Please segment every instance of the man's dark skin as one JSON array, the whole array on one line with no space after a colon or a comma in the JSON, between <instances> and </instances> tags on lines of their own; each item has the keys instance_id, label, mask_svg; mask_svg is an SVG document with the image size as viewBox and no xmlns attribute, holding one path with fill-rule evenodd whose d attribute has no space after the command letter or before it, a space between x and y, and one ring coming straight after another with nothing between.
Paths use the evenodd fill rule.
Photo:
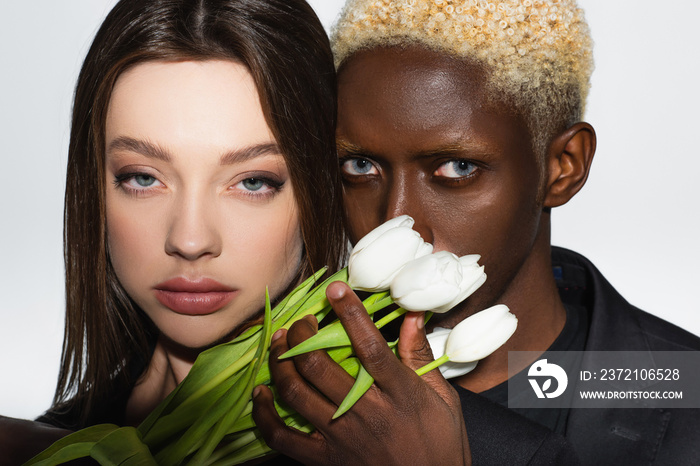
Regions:
<instances>
[{"instance_id":1,"label":"man's dark skin","mask_svg":"<svg viewBox=\"0 0 700 466\"><path fill-rule=\"evenodd\" d=\"M376 48L354 54L339 70L339 113L337 137L351 241L355 242L384 221L405 213L415 218L415 229L438 250L447 250L459 255L479 253L489 279L474 295L448 313L434 316L429 325L448 327L493 304L505 303L518 318L518 330L504 346L478 364L475 370L457 380L458 385L478 393L508 380L507 351L545 352L561 331L567 318L550 269L550 208L564 204L584 186L595 150L595 132L588 123L564 124L550 142L544 159L539 159L532 149L532 138L523 116L505 102L487 98L484 76L487 71L474 63L415 46L403 48ZM271 370L282 397L319 429L311 437L285 427L271 409L271 393L265 388L257 392L254 416L266 440L275 449L309 464L461 464L470 462L464 426L456 393L436 371L419 378L412 371L433 359L417 317L412 315L402 326L400 360L393 357L354 295L346 286L338 283L328 288L328 297L349 333L362 362L375 379L375 385L346 416L329 423L330 415L353 383L351 379L321 351L280 362L274 357L315 332L317 326L310 318L277 335L272 347Z\"/></svg>"}]
</instances>

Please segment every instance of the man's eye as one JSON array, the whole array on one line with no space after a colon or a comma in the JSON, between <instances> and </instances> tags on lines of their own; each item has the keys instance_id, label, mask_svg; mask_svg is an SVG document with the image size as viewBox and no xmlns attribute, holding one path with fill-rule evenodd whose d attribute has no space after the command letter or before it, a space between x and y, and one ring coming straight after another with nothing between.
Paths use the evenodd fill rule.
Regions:
<instances>
[{"instance_id":1,"label":"man's eye","mask_svg":"<svg viewBox=\"0 0 700 466\"><path fill-rule=\"evenodd\" d=\"M462 178L470 176L478 168L475 164L467 160L453 160L444 163L437 168L433 175L448 178Z\"/></svg>"},{"instance_id":2,"label":"man's eye","mask_svg":"<svg viewBox=\"0 0 700 466\"><path fill-rule=\"evenodd\" d=\"M366 159L360 158L350 158L352 159L347 159L342 163L341 168L344 173L350 175L374 175L378 174L378 170L373 163Z\"/></svg>"}]
</instances>

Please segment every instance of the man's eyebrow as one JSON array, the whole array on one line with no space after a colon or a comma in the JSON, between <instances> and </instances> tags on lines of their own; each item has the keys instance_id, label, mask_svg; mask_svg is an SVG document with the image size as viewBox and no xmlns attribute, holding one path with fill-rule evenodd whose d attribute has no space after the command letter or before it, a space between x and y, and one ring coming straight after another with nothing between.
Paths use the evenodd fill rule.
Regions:
<instances>
[{"instance_id":1,"label":"man's eyebrow","mask_svg":"<svg viewBox=\"0 0 700 466\"><path fill-rule=\"evenodd\" d=\"M282 155L278 144L271 142L267 143L256 144L233 150L226 153L221 157L220 165L228 165L246 161L264 155Z\"/></svg>"},{"instance_id":2,"label":"man's eyebrow","mask_svg":"<svg viewBox=\"0 0 700 466\"><path fill-rule=\"evenodd\" d=\"M420 151L413 155L417 158L425 158L439 156L449 156L451 155L475 153L487 155L491 152L488 146L474 142L467 141L449 144ZM337 150L345 153L350 156L364 156L371 157L374 155L371 151L352 143L340 139L336 141Z\"/></svg>"},{"instance_id":3,"label":"man's eyebrow","mask_svg":"<svg viewBox=\"0 0 700 466\"><path fill-rule=\"evenodd\" d=\"M363 155L370 156L373 154L369 151L360 146L341 139L336 139L336 148L338 152L342 151L350 155Z\"/></svg>"},{"instance_id":4,"label":"man's eyebrow","mask_svg":"<svg viewBox=\"0 0 700 466\"><path fill-rule=\"evenodd\" d=\"M108 152L110 151L121 150L133 152L152 158L168 162L171 160L171 156L167 150L157 145L145 140L133 138L125 136L122 136L112 140L108 147Z\"/></svg>"},{"instance_id":5,"label":"man's eyebrow","mask_svg":"<svg viewBox=\"0 0 700 466\"><path fill-rule=\"evenodd\" d=\"M417 155L418 158L441 156L447 156L463 154L474 154L487 155L491 152L488 146L482 144L466 141L468 142L461 142L449 144L442 146L419 152Z\"/></svg>"}]
</instances>

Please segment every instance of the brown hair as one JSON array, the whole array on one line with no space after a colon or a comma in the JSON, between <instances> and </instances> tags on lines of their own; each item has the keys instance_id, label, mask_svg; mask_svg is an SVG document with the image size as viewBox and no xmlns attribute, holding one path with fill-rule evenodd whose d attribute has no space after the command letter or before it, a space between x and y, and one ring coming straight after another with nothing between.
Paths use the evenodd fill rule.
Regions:
<instances>
[{"instance_id":1,"label":"brown hair","mask_svg":"<svg viewBox=\"0 0 700 466\"><path fill-rule=\"evenodd\" d=\"M68 410L79 414L77 421L81 426L116 387L129 387L133 382L125 368L146 364L157 330L119 284L111 265L106 247L104 146L106 112L113 86L118 76L128 68L146 61L229 59L247 65L256 84L266 119L286 160L298 205L305 255L298 278L327 264L333 271L341 263L345 243L343 234L341 194L334 139L336 98L333 61L326 33L311 7L303 0L121 0L110 12L97 33L80 72L75 94L69 150L64 217L64 250L66 274L66 322L61 367L54 402L53 412Z\"/></svg>"}]
</instances>

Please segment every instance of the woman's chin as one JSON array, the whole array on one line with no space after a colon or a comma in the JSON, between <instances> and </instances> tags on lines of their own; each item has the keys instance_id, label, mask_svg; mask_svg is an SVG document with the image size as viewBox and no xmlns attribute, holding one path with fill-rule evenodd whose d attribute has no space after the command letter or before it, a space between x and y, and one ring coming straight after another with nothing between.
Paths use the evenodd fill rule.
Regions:
<instances>
[{"instance_id":1,"label":"woman's chin","mask_svg":"<svg viewBox=\"0 0 700 466\"><path fill-rule=\"evenodd\" d=\"M192 360L192 363L198 354L207 349L229 340L233 330L225 333L210 331L197 331L193 329L189 331L179 329L176 331L162 331L159 338L167 352L179 358Z\"/></svg>"}]
</instances>

